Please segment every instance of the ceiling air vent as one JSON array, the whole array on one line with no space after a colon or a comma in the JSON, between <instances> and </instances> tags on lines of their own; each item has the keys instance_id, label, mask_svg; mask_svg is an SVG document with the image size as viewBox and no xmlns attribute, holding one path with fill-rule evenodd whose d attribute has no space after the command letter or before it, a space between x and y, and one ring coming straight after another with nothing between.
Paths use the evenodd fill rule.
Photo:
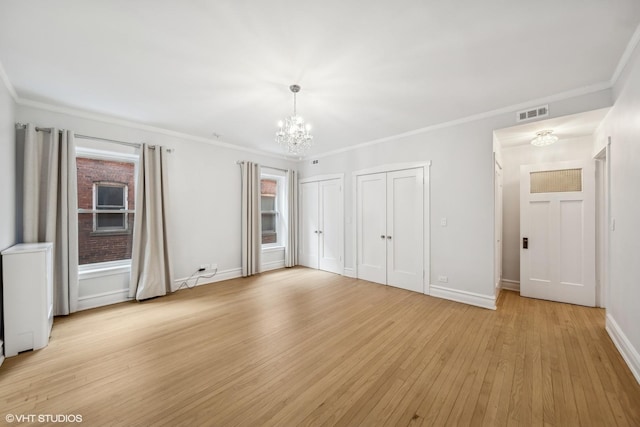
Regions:
<instances>
[{"instance_id":1,"label":"ceiling air vent","mask_svg":"<svg viewBox=\"0 0 640 427\"><path fill-rule=\"evenodd\" d=\"M522 111L516 113L517 121L518 122L526 121L544 117L547 117L549 114L548 109L548 105L545 105Z\"/></svg>"}]
</instances>

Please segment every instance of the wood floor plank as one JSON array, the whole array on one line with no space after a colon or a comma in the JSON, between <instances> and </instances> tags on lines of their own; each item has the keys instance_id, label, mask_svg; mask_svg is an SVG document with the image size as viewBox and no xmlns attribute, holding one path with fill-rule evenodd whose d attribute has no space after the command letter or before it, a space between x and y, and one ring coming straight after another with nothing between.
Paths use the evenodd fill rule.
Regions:
<instances>
[{"instance_id":1,"label":"wood floor plank","mask_svg":"<svg viewBox=\"0 0 640 427\"><path fill-rule=\"evenodd\" d=\"M559 426L555 412L553 380L554 357L553 359L554 350L553 329L546 319L548 314L547 306L551 304L537 304L536 311L537 321L540 325L539 336L539 342L541 353L541 370L543 419L544 425L549 426Z\"/></svg>"},{"instance_id":2,"label":"wood floor plank","mask_svg":"<svg viewBox=\"0 0 640 427\"><path fill-rule=\"evenodd\" d=\"M517 352L519 338L522 334L523 328L523 316L514 316L511 321L507 326L505 341L501 350L501 362L503 365L504 373L503 380L500 386L498 399L495 405L496 409L495 414L490 414L489 418L485 417L484 425L508 425L510 405L512 401L519 401L519 389L514 386L514 381L516 365L521 359ZM526 300L522 299L515 299L513 309L522 314L522 307Z\"/></svg>"},{"instance_id":3,"label":"wood floor plank","mask_svg":"<svg viewBox=\"0 0 640 427\"><path fill-rule=\"evenodd\" d=\"M516 292L502 291L496 312L306 268L279 270L244 279L236 279L183 291L142 303L124 303L56 318L49 347L6 359L0 370L0 414L81 414L88 425L242 425L451 425L640 426L640 388L604 329L604 310L522 298Z\"/></svg>"}]
</instances>

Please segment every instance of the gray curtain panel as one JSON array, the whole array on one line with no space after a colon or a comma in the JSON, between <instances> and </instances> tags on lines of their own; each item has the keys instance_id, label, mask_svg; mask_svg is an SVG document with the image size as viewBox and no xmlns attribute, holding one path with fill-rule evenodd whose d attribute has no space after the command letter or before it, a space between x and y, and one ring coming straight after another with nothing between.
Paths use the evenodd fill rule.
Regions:
<instances>
[{"instance_id":1,"label":"gray curtain panel","mask_svg":"<svg viewBox=\"0 0 640 427\"><path fill-rule=\"evenodd\" d=\"M242 276L245 277L260 273L261 241L261 214L260 167L258 164L250 162L241 162L241 168L242 174L241 211L242 233L241 231L242 245Z\"/></svg>"},{"instance_id":2,"label":"gray curtain panel","mask_svg":"<svg viewBox=\"0 0 640 427\"><path fill-rule=\"evenodd\" d=\"M286 175L287 197L287 241L285 247L285 267L292 267L298 265L298 181L297 172L293 170L288 170Z\"/></svg>"},{"instance_id":3,"label":"gray curtain panel","mask_svg":"<svg viewBox=\"0 0 640 427\"><path fill-rule=\"evenodd\" d=\"M18 131L18 146L23 149L19 158L23 158L22 223L22 239L24 243L47 242L54 243L53 249L54 293L54 315L67 315L77 310L78 290L78 231L77 184L74 133L67 130L59 131L53 127L50 132L36 131L34 124L28 124L23 131Z\"/></svg>"},{"instance_id":4,"label":"gray curtain panel","mask_svg":"<svg viewBox=\"0 0 640 427\"><path fill-rule=\"evenodd\" d=\"M131 275L129 297L142 300L165 295L171 291L172 273L168 227L168 217L169 201L168 192L167 153L166 148L158 146L154 147L143 144L140 153L136 194L136 214L134 222Z\"/></svg>"}]
</instances>

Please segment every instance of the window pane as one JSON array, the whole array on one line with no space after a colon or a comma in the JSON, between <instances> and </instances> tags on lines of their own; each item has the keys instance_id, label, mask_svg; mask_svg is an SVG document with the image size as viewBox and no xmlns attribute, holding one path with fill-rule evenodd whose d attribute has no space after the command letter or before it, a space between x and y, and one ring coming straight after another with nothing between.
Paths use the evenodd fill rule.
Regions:
<instances>
[{"instance_id":1,"label":"window pane","mask_svg":"<svg viewBox=\"0 0 640 427\"><path fill-rule=\"evenodd\" d=\"M77 157L78 205L79 209L135 209L135 164L129 161L103 160ZM79 249L79 265L131 259L131 251L133 224L135 215L131 213L83 213L78 215L79 227L78 241Z\"/></svg>"},{"instance_id":2,"label":"window pane","mask_svg":"<svg viewBox=\"0 0 640 427\"><path fill-rule=\"evenodd\" d=\"M96 214L96 226L97 230L107 228L114 229L125 229L125 214L107 213L103 214Z\"/></svg>"},{"instance_id":3,"label":"window pane","mask_svg":"<svg viewBox=\"0 0 640 427\"><path fill-rule=\"evenodd\" d=\"M113 261L126 260L131 259L132 235L135 215L131 213L126 214L127 220L127 230L116 230L111 232L99 231L94 231L94 214L91 213L82 213L78 215L78 227L79 265ZM95 214L96 216L101 217L108 215L115 215L120 217L120 222L125 214Z\"/></svg>"},{"instance_id":4,"label":"window pane","mask_svg":"<svg viewBox=\"0 0 640 427\"><path fill-rule=\"evenodd\" d=\"M266 233L262 234L262 244L278 243L277 242L277 233Z\"/></svg>"},{"instance_id":5,"label":"window pane","mask_svg":"<svg viewBox=\"0 0 640 427\"><path fill-rule=\"evenodd\" d=\"M262 179L261 182L261 194L264 195L270 195L273 197L277 196L276 195L277 185L277 181L272 179Z\"/></svg>"},{"instance_id":6,"label":"window pane","mask_svg":"<svg viewBox=\"0 0 640 427\"><path fill-rule=\"evenodd\" d=\"M275 197L266 196L262 196L261 199L261 210L264 211L275 211Z\"/></svg>"},{"instance_id":7,"label":"window pane","mask_svg":"<svg viewBox=\"0 0 640 427\"><path fill-rule=\"evenodd\" d=\"M268 231L276 232L276 218L275 214L263 213L262 216L262 228L263 232Z\"/></svg>"},{"instance_id":8,"label":"window pane","mask_svg":"<svg viewBox=\"0 0 640 427\"><path fill-rule=\"evenodd\" d=\"M582 191L582 169L567 169L565 170L557 170L534 172L530 172L530 193L566 192L578 192Z\"/></svg>"},{"instance_id":9,"label":"window pane","mask_svg":"<svg viewBox=\"0 0 640 427\"><path fill-rule=\"evenodd\" d=\"M120 207L124 208L124 186L97 185L97 204L96 208L100 208L101 206L116 207Z\"/></svg>"},{"instance_id":10,"label":"window pane","mask_svg":"<svg viewBox=\"0 0 640 427\"><path fill-rule=\"evenodd\" d=\"M277 232L277 215L275 212L277 208L277 196L278 182L274 179L261 179L261 194L262 226L262 244L277 243L278 239Z\"/></svg>"}]
</instances>

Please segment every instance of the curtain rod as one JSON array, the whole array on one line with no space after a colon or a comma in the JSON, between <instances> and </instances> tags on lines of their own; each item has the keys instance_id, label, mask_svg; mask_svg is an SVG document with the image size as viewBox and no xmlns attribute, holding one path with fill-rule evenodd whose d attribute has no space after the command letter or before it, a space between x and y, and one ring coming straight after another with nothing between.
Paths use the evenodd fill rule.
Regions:
<instances>
[{"instance_id":1,"label":"curtain rod","mask_svg":"<svg viewBox=\"0 0 640 427\"><path fill-rule=\"evenodd\" d=\"M284 169L270 166L264 165L259 165L262 167L270 169L277 170L285 172L288 172L288 169ZM235 162L237 163L236 164L240 165L245 163L245 161L241 161L239 160Z\"/></svg>"},{"instance_id":2,"label":"curtain rod","mask_svg":"<svg viewBox=\"0 0 640 427\"><path fill-rule=\"evenodd\" d=\"M104 138L85 135L78 134L74 134L75 137L83 139L87 139L92 140L101 141L123 145L132 147L139 148L143 145L140 143L135 143L116 140ZM52 128L47 128L35 127L36 131L47 132L51 132ZM25 129L26 125L21 123L16 123L16 127ZM154 149L157 147L154 145L149 145L149 149ZM175 150L170 148L166 151L170 153Z\"/></svg>"}]
</instances>

